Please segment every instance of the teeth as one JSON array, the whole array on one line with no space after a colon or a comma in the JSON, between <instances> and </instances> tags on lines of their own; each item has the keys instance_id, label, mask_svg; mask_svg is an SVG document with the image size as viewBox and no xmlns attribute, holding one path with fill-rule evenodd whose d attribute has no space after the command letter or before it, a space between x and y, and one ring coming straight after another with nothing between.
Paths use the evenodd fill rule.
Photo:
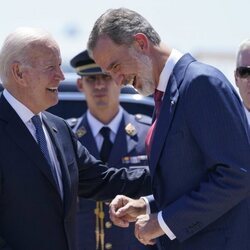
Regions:
<instances>
[{"instance_id":1,"label":"teeth","mask_svg":"<svg viewBox=\"0 0 250 250\"><path fill-rule=\"evenodd\" d=\"M56 87L52 88L54 87L50 88L47 88L48 90L52 92L55 92L59 89Z\"/></svg>"}]
</instances>

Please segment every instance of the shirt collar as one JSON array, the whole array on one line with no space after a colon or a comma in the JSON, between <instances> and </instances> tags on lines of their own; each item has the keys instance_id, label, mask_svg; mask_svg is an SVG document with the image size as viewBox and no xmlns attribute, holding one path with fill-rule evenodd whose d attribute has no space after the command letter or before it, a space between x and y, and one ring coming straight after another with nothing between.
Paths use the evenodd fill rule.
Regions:
<instances>
[{"instance_id":1,"label":"shirt collar","mask_svg":"<svg viewBox=\"0 0 250 250\"><path fill-rule=\"evenodd\" d=\"M103 126L109 127L114 134L117 134L117 132L119 128L120 123L122 119L123 109L122 107L119 107L119 110L117 114L109 124L104 124L98 120L91 114L89 110L87 112L87 117L89 124L91 124L90 128L91 128L93 136L96 137L100 130Z\"/></svg>"},{"instance_id":2,"label":"shirt collar","mask_svg":"<svg viewBox=\"0 0 250 250\"><path fill-rule=\"evenodd\" d=\"M172 73L174 67L179 60L183 55L182 53L175 49L172 49L172 50L169 57L168 58L162 71L160 75L159 83L157 87L157 90L164 92L165 92L170 76Z\"/></svg>"},{"instance_id":3,"label":"shirt collar","mask_svg":"<svg viewBox=\"0 0 250 250\"><path fill-rule=\"evenodd\" d=\"M34 115L32 111L30 110L13 96L8 91L7 89L4 89L3 94L4 96L8 102L16 112L21 119L25 124L30 121L30 120ZM39 113L39 114L41 118L41 113Z\"/></svg>"}]
</instances>

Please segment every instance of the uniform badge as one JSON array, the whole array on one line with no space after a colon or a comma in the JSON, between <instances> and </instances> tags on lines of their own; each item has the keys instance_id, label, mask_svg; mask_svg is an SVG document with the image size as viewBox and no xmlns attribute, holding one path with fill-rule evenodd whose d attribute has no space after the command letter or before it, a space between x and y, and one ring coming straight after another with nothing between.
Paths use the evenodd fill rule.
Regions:
<instances>
[{"instance_id":1,"label":"uniform badge","mask_svg":"<svg viewBox=\"0 0 250 250\"><path fill-rule=\"evenodd\" d=\"M80 138L86 134L87 133L87 129L86 131L85 127L79 127L81 128L77 129L76 133L75 133L78 138Z\"/></svg>"},{"instance_id":2,"label":"uniform badge","mask_svg":"<svg viewBox=\"0 0 250 250\"><path fill-rule=\"evenodd\" d=\"M130 136L132 136L136 135L137 132L135 127L130 123L126 125L125 129L126 133Z\"/></svg>"}]
</instances>

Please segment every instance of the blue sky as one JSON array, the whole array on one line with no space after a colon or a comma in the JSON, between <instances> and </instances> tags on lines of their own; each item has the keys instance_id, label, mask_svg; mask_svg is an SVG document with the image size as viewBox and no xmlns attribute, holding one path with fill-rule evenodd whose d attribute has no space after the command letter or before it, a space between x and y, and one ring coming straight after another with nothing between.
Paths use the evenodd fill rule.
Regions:
<instances>
[{"instance_id":1,"label":"blue sky","mask_svg":"<svg viewBox=\"0 0 250 250\"><path fill-rule=\"evenodd\" d=\"M148 19L161 36L163 42L184 52L190 52L199 59L203 61L214 65L221 69L232 82L233 80L234 58L239 43L244 39L250 37L249 20L246 18L249 16L250 0L211 0L207 1L193 0L174 0L170 1L166 0L107 0L103 1L99 0L86 1L82 0L73 0L69 1L61 0L44 0L40 1L22 0L23 1L15 0L11 1L2 1L1 6L0 24L1 22L0 45L5 37L16 28L20 26L28 26L41 27L51 32L60 45L64 63L67 63L76 54L85 48L88 35L96 19L108 8L126 7L137 11Z\"/></svg>"}]
</instances>

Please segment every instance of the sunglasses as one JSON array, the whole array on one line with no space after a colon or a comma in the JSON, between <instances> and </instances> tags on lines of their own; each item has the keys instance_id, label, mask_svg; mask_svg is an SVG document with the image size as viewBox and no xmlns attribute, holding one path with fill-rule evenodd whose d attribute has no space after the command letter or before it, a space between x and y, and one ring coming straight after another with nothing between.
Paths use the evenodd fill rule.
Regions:
<instances>
[{"instance_id":1,"label":"sunglasses","mask_svg":"<svg viewBox=\"0 0 250 250\"><path fill-rule=\"evenodd\" d=\"M241 78L248 78L250 75L250 66L245 66L247 67L238 67L236 70L236 75Z\"/></svg>"}]
</instances>

